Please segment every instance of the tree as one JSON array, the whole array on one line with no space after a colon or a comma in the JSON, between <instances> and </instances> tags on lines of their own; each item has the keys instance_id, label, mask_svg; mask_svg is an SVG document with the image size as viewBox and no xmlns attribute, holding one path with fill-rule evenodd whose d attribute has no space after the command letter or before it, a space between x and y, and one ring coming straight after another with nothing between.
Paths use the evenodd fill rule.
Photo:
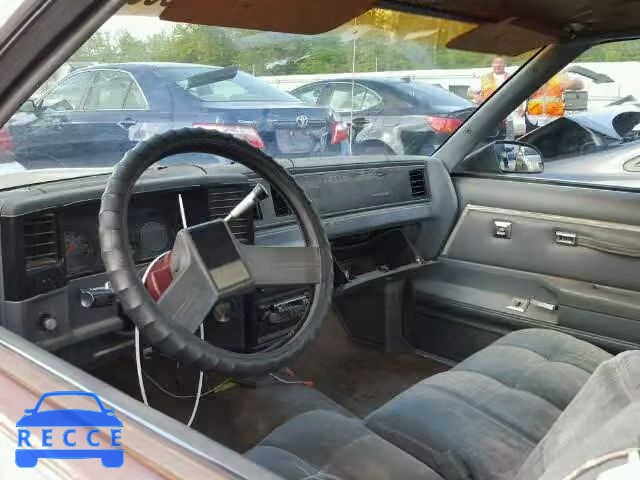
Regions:
<instances>
[{"instance_id":1,"label":"tree","mask_svg":"<svg viewBox=\"0 0 640 480\"><path fill-rule=\"evenodd\" d=\"M79 62L93 62L108 63L117 61L117 54L112 44L110 34L98 32L91 37L90 37L84 45L72 56L71 60Z\"/></svg>"},{"instance_id":2,"label":"tree","mask_svg":"<svg viewBox=\"0 0 640 480\"><path fill-rule=\"evenodd\" d=\"M177 25L161 50L155 49L157 60L179 62L226 66L231 64L235 61L236 52L232 42L226 30L210 27L195 25Z\"/></svg>"},{"instance_id":3,"label":"tree","mask_svg":"<svg viewBox=\"0 0 640 480\"><path fill-rule=\"evenodd\" d=\"M356 71L363 72L447 68L489 67L493 55L449 49L445 47L449 39L473 27L468 24L374 9L360 17L356 21L324 35L306 36L184 24L179 24L169 31L160 32L143 39L138 38L128 31L121 31L114 35L103 32L95 33L73 56L71 61L109 63L113 62L158 61L193 63L223 66L237 64L244 70L257 75L278 75L352 72L353 39L356 39ZM578 59L585 62L606 61L636 61L640 56L640 40L602 44L589 50ZM512 64L521 64L529 57L529 53L508 60Z\"/></svg>"},{"instance_id":4,"label":"tree","mask_svg":"<svg viewBox=\"0 0 640 480\"><path fill-rule=\"evenodd\" d=\"M140 61L140 56L142 52L145 52L145 48L148 42L144 40L137 39L129 31L121 31L115 39L115 43L114 47L118 61L119 62L129 62Z\"/></svg>"}]
</instances>

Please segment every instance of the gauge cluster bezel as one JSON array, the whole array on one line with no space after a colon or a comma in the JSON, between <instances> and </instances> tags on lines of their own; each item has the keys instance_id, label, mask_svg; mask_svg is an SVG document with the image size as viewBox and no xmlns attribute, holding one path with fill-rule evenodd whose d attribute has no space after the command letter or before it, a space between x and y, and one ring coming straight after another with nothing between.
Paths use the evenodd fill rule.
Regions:
<instances>
[{"instance_id":1,"label":"gauge cluster bezel","mask_svg":"<svg viewBox=\"0 0 640 480\"><path fill-rule=\"evenodd\" d=\"M176 235L181 226L178 198L179 192L162 192L133 196L128 214L128 233L135 263L145 263L171 248ZM70 206L60 211L60 226L64 243L63 247L66 278L72 279L104 271L98 238L98 220L99 202L92 201L79 205ZM152 224L158 227L157 235L162 238L151 238L143 230ZM184 192L185 196L191 197L193 192Z\"/></svg>"}]
</instances>

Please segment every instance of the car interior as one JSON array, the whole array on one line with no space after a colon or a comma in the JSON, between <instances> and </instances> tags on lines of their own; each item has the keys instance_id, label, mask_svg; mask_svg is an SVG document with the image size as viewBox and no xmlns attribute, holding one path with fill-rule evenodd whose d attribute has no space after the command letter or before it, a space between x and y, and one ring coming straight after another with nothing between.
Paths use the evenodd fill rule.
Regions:
<instances>
[{"instance_id":1,"label":"car interior","mask_svg":"<svg viewBox=\"0 0 640 480\"><path fill-rule=\"evenodd\" d=\"M321 7L292 1L248 2L214 12L207 1L148 2L170 21L307 35L329 31L376 7L382 12L470 22L471 27L449 42L452 48L517 55L536 49L520 68L429 157L416 155L364 155L277 159L233 136L206 128L174 128L140 142L112 168L31 170L0 177L0 346L70 380L90 377L106 405L129 397L129 409L156 409L226 448L217 463L251 462L263 467L250 477L231 467L237 478L497 480L597 479L613 468L623 468L640 438L640 317L640 193L632 188L531 179L520 162L507 171L507 149L476 150L496 126L544 82L592 45L633 36L639 25L634 14L617 15L622 4L613 0L552 7L554 2L470 2L411 0L329 2ZM60 48L37 61L45 17L23 5L14 15L34 15L27 32L2 30L13 41L0 56L0 63L14 60L16 81L0 80L0 120L6 120L53 71L117 10L143 8L142 2L105 2L101 7L84 0L71 8L56 0L46 8L62 33L66 24L82 25L57 38ZM184 164L152 166L170 156L211 154L227 161L208 165ZM522 145L512 145L524 159Z\"/></svg>"}]
</instances>

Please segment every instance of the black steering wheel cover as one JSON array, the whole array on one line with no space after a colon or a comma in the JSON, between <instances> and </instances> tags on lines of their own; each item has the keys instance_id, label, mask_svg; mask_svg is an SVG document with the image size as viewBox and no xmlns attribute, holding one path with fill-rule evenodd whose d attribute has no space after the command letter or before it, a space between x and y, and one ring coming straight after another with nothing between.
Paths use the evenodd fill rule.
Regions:
<instances>
[{"instance_id":1,"label":"black steering wheel cover","mask_svg":"<svg viewBox=\"0 0 640 480\"><path fill-rule=\"evenodd\" d=\"M271 372L283 366L298 354L315 338L332 303L333 285L333 265L331 249L319 215L306 195L289 173L269 156L245 142L223 133L197 128L186 128L160 134L140 143L126 154L114 169L102 197L99 218L99 237L104 265L114 291L117 295L125 312L148 341L164 353L203 371L214 370L237 376L261 374ZM130 248L127 229L127 213L129 201L136 181L149 166L168 156L189 152L211 153L236 161L258 173L286 198L297 217L307 245L318 249L320 260L320 283L316 284L306 320L293 337L277 349L249 354L233 352L222 349L202 340L191 332L167 320L138 277Z\"/></svg>"}]
</instances>

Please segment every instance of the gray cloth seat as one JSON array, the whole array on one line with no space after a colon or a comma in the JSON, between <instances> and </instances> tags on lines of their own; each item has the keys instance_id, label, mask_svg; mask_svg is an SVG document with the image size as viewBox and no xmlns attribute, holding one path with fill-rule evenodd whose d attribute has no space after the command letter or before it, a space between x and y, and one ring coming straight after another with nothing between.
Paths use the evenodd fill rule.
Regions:
<instances>
[{"instance_id":1,"label":"gray cloth seat","mask_svg":"<svg viewBox=\"0 0 640 480\"><path fill-rule=\"evenodd\" d=\"M413 386L371 414L365 422L368 427L395 445L410 453L443 475L447 480L480 479L512 480L531 452L582 387L599 364L611 358L610 354L588 343L562 333L548 330L530 329L513 332L503 337L446 372L429 378Z\"/></svg>"},{"instance_id":2,"label":"gray cloth seat","mask_svg":"<svg viewBox=\"0 0 640 480\"><path fill-rule=\"evenodd\" d=\"M511 333L465 360L449 371L428 378L405 391L375 411L362 421L326 411L310 412L286 422L247 454L250 458L288 479L307 478L311 475L332 475L341 479L417 478L455 480L514 479L529 456L599 365L612 356L592 345L564 334L548 330L530 329Z\"/></svg>"},{"instance_id":3,"label":"gray cloth seat","mask_svg":"<svg viewBox=\"0 0 640 480\"><path fill-rule=\"evenodd\" d=\"M585 465L587 461L632 448L640 449L640 351L629 351L620 354L613 359L600 365L568 407L557 420L542 441L538 444L516 476L514 480L554 480L561 479ZM578 480L597 480L598 474L615 466L621 460L617 459L603 464L578 476ZM618 478L639 478L635 476L615 477Z\"/></svg>"},{"instance_id":4,"label":"gray cloth seat","mask_svg":"<svg viewBox=\"0 0 640 480\"><path fill-rule=\"evenodd\" d=\"M359 419L344 416L337 412L325 410L315 410L295 417L276 429L258 445L246 454L250 459L287 479L325 479L329 480L348 479L384 480L389 479L419 480L444 480L438 474L414 457L386 441L367 428Z\"/></svg>"}]
</instances>

